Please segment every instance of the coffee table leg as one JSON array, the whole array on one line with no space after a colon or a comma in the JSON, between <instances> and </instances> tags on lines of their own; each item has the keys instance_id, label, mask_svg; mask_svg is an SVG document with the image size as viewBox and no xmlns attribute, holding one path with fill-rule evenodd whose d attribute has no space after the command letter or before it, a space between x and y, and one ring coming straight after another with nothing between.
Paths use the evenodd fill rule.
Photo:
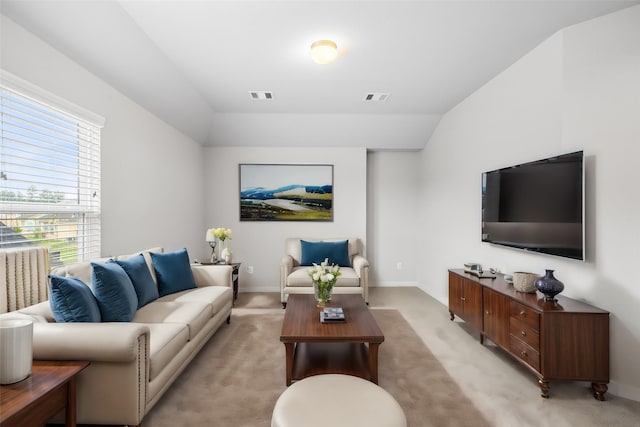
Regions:
<instances>
[{"instance_id":1,"label":"coffee table leg","mask_svg":"<svg viewBox=\"0 0 640 427\"><path fill-rule=\"evenodd\" d=\"M378 384L378 351L380 343L369 343L368 348L368 357L371 380L373 383Z\"/></svg>"},{"instance_id":2,"label":"coffee table leg","mask_svg":"<svg viewBox=\"0 0 640 427\"><path fill-rule=\"evenodd\" d=\"M67 384L67 399L65 413L65 427L75 427L77 419L76 398L76 382L75 377L72 377Z\"/></svg>"},{"instance_id":3,"label":"coffee table leg","mask_svg":"<svg viewBox=\"0 0 640 427\"><path fill-rule=\"evenodd\" d=\"M294 343L285 343L286 363L286 384L287 386L291 385L292 377L293 363Z\"/></svg>"}]
</instances>

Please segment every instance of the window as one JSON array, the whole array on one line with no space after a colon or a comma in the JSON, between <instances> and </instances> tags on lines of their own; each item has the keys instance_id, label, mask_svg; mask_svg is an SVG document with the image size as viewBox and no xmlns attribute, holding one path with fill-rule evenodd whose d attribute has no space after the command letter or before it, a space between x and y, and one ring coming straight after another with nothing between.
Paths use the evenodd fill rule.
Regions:
<instances>
[{"instance_id":1,"label":"window","mask_svg":"<svg viewBox=\"0 0 640 427\"><path fill-rule=\"evenodd\" d=\"M90 259L100 256L100 130L104 123L103 119L22 80L0 69L0 248L23 246L48 246L53 266Z\"/></svg>"}]
</instances>

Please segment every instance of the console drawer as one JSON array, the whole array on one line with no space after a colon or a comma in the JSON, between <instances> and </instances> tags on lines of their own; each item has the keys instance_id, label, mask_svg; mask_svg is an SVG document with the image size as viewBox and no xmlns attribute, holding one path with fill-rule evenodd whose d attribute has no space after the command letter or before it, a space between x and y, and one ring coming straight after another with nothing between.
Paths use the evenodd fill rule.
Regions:
<instances>
[{"instance_id":1,"label":"console drawer","mask_svg":"<svg viewBox=\"0 0 640 427\"><path fill-rule=\"evenodd\" d=\"M534 349L522 341L512 335L510 337L510 351L519 359L524 361L532 367L539 372L540 370L540 357L539 352Z\"/></svg>"},{"instance_id":2,"label":"console drawer","mask_svg":"<svg viewBox=\"0 0 640 427\"><path fill-rule=\"evenodd\" d=\"M520 319L512 316L510 319L510 335L515 337L524 342L539 352L540 347L539 338L539 332L531 327L526 323Z\"/></svg>"},{"instance_id":3,"label":"console drawer","mask_svg":"<svg viewBox=\"0 0 640 427\"><path fill-rule=\"evenodd\" d=\"M515 301L510 301L510 316L519 319L535 331L539 333L539 313Z\"/></svg>"}]
</instances>

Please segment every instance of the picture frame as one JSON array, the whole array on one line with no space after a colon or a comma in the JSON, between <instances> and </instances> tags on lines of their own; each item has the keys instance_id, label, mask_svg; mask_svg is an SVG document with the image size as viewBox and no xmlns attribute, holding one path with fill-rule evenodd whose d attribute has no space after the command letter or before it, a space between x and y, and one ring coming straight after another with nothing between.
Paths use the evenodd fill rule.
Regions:
<instances>
[{"instance_id":1,"label":"picture frame","mask_svg":"<svg viewBox=\"0 0 640 427\"><path fill-rule=\"evenodd\" d=\"M239 201L240 221L333 221L333 165L325 164L239 164Z\"/></svg>"}]
</instances>

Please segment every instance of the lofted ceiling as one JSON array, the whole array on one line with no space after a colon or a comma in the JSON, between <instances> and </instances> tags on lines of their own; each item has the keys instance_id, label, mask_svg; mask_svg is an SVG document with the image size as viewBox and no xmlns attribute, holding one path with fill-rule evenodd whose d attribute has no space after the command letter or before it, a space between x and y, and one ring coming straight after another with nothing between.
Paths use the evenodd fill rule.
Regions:
<instances>
[{"instance_id":1,"label":"lofted ceiling","mask_svg":"<svg viewBox=\"0 0 640 427\"><path fill-rule=\"evenodd\" d=\"M1 0L0 12L44 40L171 125L204 145L233 145L232 123L240 129L248 116L275 122L296 119L310 122L326 117L364 126L375 121L409 129L406 141L392 137L365 147L373 149L421 149L443 114L560 29L640 2L636 1L598 0L398 1L261 1L178 0L65 1ZM332 38L339 46L339 58L331 65L317 65L309 58L309 46L315 39ZM272 91L273 100L252 100L249 91ZM368 93L390 93L386 101L362 101Z\"/></svg>"}]
</instances>

